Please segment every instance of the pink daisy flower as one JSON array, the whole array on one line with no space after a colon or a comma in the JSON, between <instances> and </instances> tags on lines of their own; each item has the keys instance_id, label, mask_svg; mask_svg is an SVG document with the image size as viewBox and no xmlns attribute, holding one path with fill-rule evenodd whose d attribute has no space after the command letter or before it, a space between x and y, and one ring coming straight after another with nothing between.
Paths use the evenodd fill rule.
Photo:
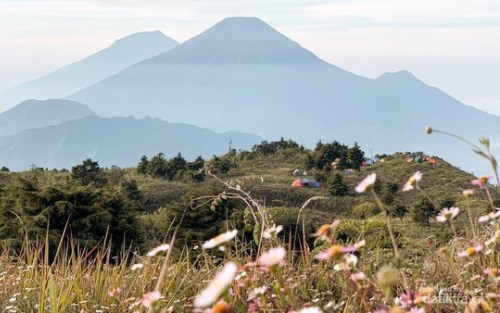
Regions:
<instances>
[{"instance_id":1,"label":"pink daisy flower","mask_svg":"<svg viewBox=\"0 0 500 313\"><path fill-rule=\"evenodd\" d=\"M364 180L357 185L355 189L357 193L362 193L368 191L372 189L375 183L376 179L376 173L371 173L373 174L368 175Z\"/></svg>"}]
</instances>

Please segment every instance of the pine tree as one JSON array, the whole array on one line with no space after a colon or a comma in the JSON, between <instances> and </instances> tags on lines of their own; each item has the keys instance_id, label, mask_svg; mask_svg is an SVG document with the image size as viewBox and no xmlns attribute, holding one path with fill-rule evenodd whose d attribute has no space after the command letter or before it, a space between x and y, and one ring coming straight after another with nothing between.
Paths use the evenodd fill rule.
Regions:
<instances>
[{"instance_id":1,"label":"pine tree","mask_svg":"<svg viewBox=\"0 0 500 313\"><path fill-rule=\"evenodd\" d=\"M426 198L424 197L414 205L412 212L412 219L417 223L424 226L430 226L429 219L433 217L437 214L437 211L433 204Z\"/></svg>"},{"instance_id":2,"label":"pine tree","mask_svg":"<svg viewBox=\"0 0 500 313\"><path fill-rule=\"evenodd\" d=\"M348 186L344 183L342 175L338 173L336 173L332 176L331 176L328 182L328 189L331 194L335 196L346 196L348 193Z\"/></svg>"},{"instance_id":3,"label":"pine tree","mask_svg":"<svg viewBox=\"0 0 500 313\"><path fill-rule=\"evenodd\" d=\"M99 166L98 162L90 159L86 159L82 164L72 167L71 174L72 179L78 181L83 185L87 185L92 184L98 186L102 186L106 183L102 175L102 170Z\"/></svg>"},{"instance_id":4,"label":"pine tree","mask_svg":"<svg viewBox=\"0 0 500 313\"><path fill-rule=\"evenodd\" d=\"M168 172L167 163L168 162L165 158L165 155L162 153L158 153L157 155L152 158L149 162L147 166L147 173L155 177L161 177L165 178Z\"/></svg>"},{"instance_id":5,"label":"pine tree","mask_svg":"<svg viewBox=\"0 0 500 313\"><path fill-rule=\"evenodd\" d=\"M141 158L139 163L137 167L137 172L143 175L147 174L147 169L149 164L149 160L148 160L147 156L143 155Z\"/></svg>"},{"instance_id":6,"label":"pine tree","mask_svg":"<svg viewBox=\"0 0 500 313\"><path fill-rule=\"evenodd\" d=\"M351 168L359 171L361 167L364 160L364 152L360 149L359 145L355 142L353 147L349 148L348 151L348 155L350 169Z\"/></svg>"}]
</instances>

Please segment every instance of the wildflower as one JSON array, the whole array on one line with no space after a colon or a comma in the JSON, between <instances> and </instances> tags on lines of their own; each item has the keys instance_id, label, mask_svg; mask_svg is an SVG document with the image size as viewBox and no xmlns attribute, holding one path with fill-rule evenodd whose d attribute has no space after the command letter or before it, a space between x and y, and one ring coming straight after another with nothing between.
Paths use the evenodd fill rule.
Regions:
<instances>
[{"instance_id":1,"label":"wildflower","mask_svg":"<svg viewBox=\"0 0 500 313\"><path fill-rule=\"evenodd\" d=\"M170 247L168 244L163 244L153 249L147 253L148 258L149 257L153 257L159 254L159 253L167 251Z\"/></svg>"},{"instance_id":2,"label":"wildflower","mask_svg":"<svg viewBox=\"0 0 500 313\"><path fill-rule=\"evenodd\" d=\"M424 130L425 132L425 134L431 134L433 132L433 128L430 126L426 126Z\"/></svg>"},{"instance_id":3,"label":"wildflower","mask_svg":"<svg viewBox=\"0 0 500 313\"><path fill-rule=\"evenodd\" d=\"M436 218L438 222L442 222L443 223L449 221L457 216L459 212L460 211L458 207L452 207L448 208L443 208L440 212Z\"/></svg>"},{"instance_id":4,"label":"wildflower","mask_svg":"<svg viewBox=\"0 0 500 313\"><path fill-rule=\"evenodd\" d=\"M366 278L366 277L365 273L361 272L357 272L359 273L354 273L350 275L350 279L353 281L357 282L358 281L365 280Z\"/></svg>"},{"instance_id":5,"label":"wildflower","mask_svg":"<svg viewBox=\"0 0 500 313\"><path fill-rule=\"evenodd\" d=\"M235 229L236 230L229 231L225 233L219 235L205 242L202 246L205 249L210 249L216 247L233 239L236 235L238 231Z\"/></svg>"},{"instance_id":6,"label":"wildflower","mask_svg":"<svg viewBox=\"0 0 500 313\"><path fill-rule=\"evenodd\" d=\"M212 281L208 285L196 298L194 302L195 307L200 308L209 306L218 299L221 294L225 291L232 282L236 274L237 270L236 264L232 262L227 262L223 269L217 273Z\"/></svg>"},{"instance_id":7,"label":"wildflower","mask_svg":"<svg viewBox=\"0 0 500 313\"><path fill-rule=\"evenodd\" d=\"M249 303L247 308L249 313L256 313L261 312L261 304L259 299L255 299L250 303Z\"/></svg>"},{"instance_id":8,"label":"wildflower","mask_svg":"<svg viewBox=\"0 0 500 313\"><path fill-rule=\"evenodd\" d=\"M484 274L488 275L490 277L496 282L500 282L500 269L498 268L489 268L484 270Z\"/></svg>"},{"instance_id":9,"label":"wildflower","mask_svg":"<svg viewBox=\"0 0 500 313\"><path fill-rule=\"evenodd\" d=\"M339 263L334 266L334 268L336 271L345 270L349 270L353 269L356 265L358 261L358 258L353 254L347 254L349 255L344 255Z\"/></svg>"},{"instance_id":10,"label":"wildflower","mask_svg":"<svg viewBox=\"0 0 500 313\"><path fill-rule=\"evenodd\" d=\"M116 288L115 288L109 291L108 294L109 297L115 297L115 296L120 294L122 291L123 290L119 287L118 287Z\"/></svg>"},{"instance_id":11,"label":"wildflower","mask_svg":"<svg viewBox=\"0 0 500 313\"><path fill-rule=\"evenodd\" d=\"M263 234L263 237L267 239L273 238L277 236L277 234L281 232L283 230L283 226L281 225L278 226L274 225L272 227L265 230Z\"/></svg>"},{"instance_id":12,"label":"wildflower","mask_svg":"<svg viewBox=\"0 0 500 313\"><path fill-rule=\"evenodd\" d=\"M267 288L266 286L261 286L263 287L254 288L253 291L250 292L248 297L248 301L252 300L256 298L260 295L264 294L266 292Z\"/></svg>"},{"instance_id":13,"label":"wildflower","mask_svg":"<svg viewBox=\"0 0 500 313\"><path fill-rule=\"evenodd\" d=\"M283 265L284 263L284 259L286 255L286 250L282 247L276 247L278 248L273 248L262 254L257 261L259 265L269 268L273 267L277 265Z\"/></svg>"},{"instance_id":14,"label":"wildflower","mask_svg":"<svg viewBox=\"0 0 500 313\"><path fill-rule=\"evenodd\" d=\"M408 307L413 305L414 303L415 294L410 290L406 292L403 292L399 297L394 300L396 300L398 304L400 304L405 307Z\"/></svg>"},{"instance_id":15,"label":"wildflower","mask_svg":"<svg viewBox=\"0 0 500 313\"><path fill-rule=\"evenodd\" d=\"M144 307L149 308L156 302L161 298L161 294L159 291L155 290L156 291L145 293L140 301L140 302Z\"/></svg>"},{"instance_id":16,"label":"wildflower","mask_svg":"<svg viewBox=\"0 0 500 313\"><path fill-rule=\"evenodd\" d=\"M407 313L407 312L404 308L397 306L393 307L387 312L390 313Z\"/></svg>"},{"instance_id":17,"label":"wildflower","mask_svg":"<svg viewBox=\"0 0 500 313\"><path fill-rule=\"evenodd\" d=\"M141 269L144 267L144 264L140 263L136 263L138 264L135 264L131 266L131 270L134 271Z\"/></svg>"},{"instance_id":18,"label":"wildflower","mask_svg":"<svg viewBox=\"0 0 500 313\"><path fill-rule=\"evenodd\" d=\"M238 280L242 280L245 277L247 276L247 272L243 270L244 271L242 271L237 275L235 276L235 280L240 281Z\"/></svg>"},{"instance_id":19,"label":"wildflower","mask_svg":"<svg viewBox=\"0 0 500 313\"><path fill-rule=\"evenodd\" d=\"M482 249L482 247L483 246L479 245L475 247L470 247L463 251L459 253L458 254L457 256L461 258L469 256L477 255L475 254L479 253Z\"/></svg>"},{"instance_id":20,"label":"wildflower","mask_svg":"<svg viewBox=\"0 0 500 313\"><path fill-rule=\"evenodd\" d=\"M496 242L500 237L500 230L497 230L493 236L484 243L486 247L487 246L488 246Z\"/></svg>"},{"instance_id":21,"label":"wildflower","mask_svg":"<svg viewBox=\"0 0 500 313\"><path fill-rule=\"evenodd\" d=\"M399 303L403 305L403 307L414 307L409 312L425 312L423 311L416 311L417 307L414 306L422 306L431 301L431 298L430 298L434 291L433 288L427 287L423 288L420 288L417 293L411 291L403 292L398 299Z\"/></svg>"},{"instance_id":22,"label":"wildflower","mask_svg":"<svg viewBox=\"0 0 500 313\"><path fill-rule=\"evenodd\" d=\"M416 187L418 182L422 179L422 175L420 171L418 171L412 175L408 180L403 187L402 191L406 192L411 190L415 188Z\"/></svg>"},{"instance_id":23,"label":"wildflower","mask_svg":"<svg viewBox=\"0 0 500 313\"><path fill-rule=\"evenodd\" d=\"M467 198L473 197L472 196L474 192L472 189L466 189L464 190L463 191L463 195Z\"/></svg>"},{"instance_id":24,"label":"wildflower","mask_svg":"<svg viewBox=\"0 0 500 313\"><path fill-rule=\"evenodd\" d=\"M325 251L318 254L317 254L315 258L319 260L338 260L345 254L354 252L360 249L365 243L365 241L363 240L351 246L344 247L339 245L334 245L329 248Z\"/></svg>"},{"instance_id":25,"label":"wildflower","mask_svg":"<svg viewBox=\"0 0 500 313\"><path fill-rule=\"evenodd\" d=\"M497 209L497 211L494 211L487 214L487 215L482 216L477 220L481 223L484 223L490 221L492 221L500 217L500 210Z\"/></svg>"},{"instance_id":26,"label":"wildflower","mask_svg":"<svg viewBox=\"0 0 500 313\"><path fill-rule=\"evenodd\" d=\"M491 177L492 179L492 176L482 176L478 178L471 181L471 184L475 186L479 186L481 189L485 189L488 182Z\"/></svg>"},{"instance_id":27,"label":"wildflower","mask_svg":"<svg viewBox=\"0 0 500 313\"><path fill-rule=\"evenodd\" d=\"M371 173L373 174L368 175L362 182L357 185L355 189L357 193L361 193L372 190L376 180L376 173Z\"/></svg>"},{"instance_id":28,"label":"wildflower","mask_svg":"<svg viewBox=\"0 0 500 313\"><path fill-rule=\"evenodd\" d=\"M229 313L231 310L231 305L230 305L226 302L222 300L220 301L219 301L207 312L212 313Z\"/></svg>"},{"instance_id":29,"label":"wildflower","mask_svg":"<svg viewBox=\"0 0 500 313\"><path fill-rule=\"evenodd\" d=\"M315 237L320 237L325 241L329 241L334 228L339 225L340 221L341 220L337 219L333 221L332 224L325 224L320 227L313 235Z\"/></svg>"}]
</instances>

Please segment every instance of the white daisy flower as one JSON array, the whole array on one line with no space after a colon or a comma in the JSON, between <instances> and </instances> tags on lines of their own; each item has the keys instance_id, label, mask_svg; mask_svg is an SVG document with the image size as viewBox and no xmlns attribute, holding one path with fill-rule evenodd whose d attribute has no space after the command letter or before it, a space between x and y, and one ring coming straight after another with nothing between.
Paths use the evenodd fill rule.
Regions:
<instances>
[{"instance_id":1,"label":"white daisy flower","mask_svg":"<svg viewBox=\"0 0 500 313\"><path fill-rule=\"evenodd\" d=\"M422 178L422 173L419 171L418 171L412 175L408 180L403 187L402 191L407 192L405 191L409 191L413 189L417 186L417 184Z\"/></svg>"},{"instance_id":2,"label":"white daisy flower","mask_svg":"<svg viewBox=\"0 0 500 313\"><path fill-rule=\"evenodd\" d=\"M202 246L205 249L209 249L214 248L233 239L237 234L238 231L235 229L236 230L229 231L219 235L205 242Z\"/></svg>"},{"instance_id":3,"label":"white daisy flower","mask_svg":"<svg viewBox=\"0 0 500 313\"><path fill-rule=\"evenodd\" d=\"M373 173L369 175L360 183L355 187L356 192L361 193L371 190L371 189L375 183L376 179L376 173Z\"/></svg>"},{"instance_id":4,"label":"white daisy flower","mask_svg":"<svg viewBox=\"0 0 500 313\"><path fill-rule=\"evenodd\" d=\"M163 244L149 251L147 254L148 257L153 257L157 255L162 252L166 252L170 247L170 245L168 244Z\"/></svg>"},{"instance_id":5,"label":"white daisy flower","mask_svg":"<svg viewBox=\"0 0 500 313\"><path fill-rule=\"evenodd\" d=\"M204 308L209 306L217 300L223 292L227 289L234 279L238 268L236 264L232 262L227 262L222 270L217 273L214 278L202 292L198 295L194 301L195 307L200 308Z\"/></svg>"},{"instance_id":6,"label":"white daisy flower","mask_svg":"<svg viewBox=\"0 0 500 313\"><path fill-rule=\"evenodd\" d=\"M459 213L460 209L457 207L451 207L449 208L443 208L440 212L436 218L438 222L444 223L451 220L456 217Z\"/></svg>"}]
</instances>

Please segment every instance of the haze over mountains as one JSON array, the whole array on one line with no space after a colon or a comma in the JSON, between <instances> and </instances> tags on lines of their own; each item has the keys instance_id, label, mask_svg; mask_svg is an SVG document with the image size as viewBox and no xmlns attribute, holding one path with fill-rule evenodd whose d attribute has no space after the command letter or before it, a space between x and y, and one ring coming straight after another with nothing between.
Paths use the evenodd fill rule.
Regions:
<instances>
[{"instance_id":1,"label":"haze over mountains","mask_svg":"<svg viewBox=\"0 0 500 313\"><path fill-rule=\"evenodd\" d=\"M96 114L86 106L77 102L65 100L52 99L43 101L37 100L27 100L5 112L0 113L0 136L5 136L15 134L28 129L39 128L47 126L56 125L65 122L82 118Z\"/></svg>"},{"instance_id":2,"label":"haze over mountains","mask_svg":"<svg viewBox=\"0 0 500 313\"><path fill-rule=\"evenodd\" d=\"M192 160L200 155L206 158L227 153L231 142L231 148L249 150L255 144L263 140L257 136L234 131L221 134L202 128L187 124L170 123L157 119L148 118L140 119L122 117L102 118L94 115L52 126L35 129L27 130L11 136L0 137L0 164L6 165L12 170L20 170L29 168L31 164L46 168L70 168L88 158L99 161L99 165L109 167L113 165L124 167L136 165L143 154L152 157L162 151L169 159L179 152L188 160Z\"/></svg>"},{"instance_id":3,"label":"haze over mountains","mask_svg":"<svg viewBox=\"0 0 500 313\"><path fill-rule=\"evenodd\" d=\"M475 138L500 133L500 118L465 105L436 88L426 85L408 72L387 73L376 79L361 77L323 61L257 18L228 18L188 41L169 51L134 65L67 98L85 103L101 115L132 114L136 116L151 115L194 124L217 130L235 129L255 133L265 138L290 137L310 147L317 141L339 140L348 143L357 141L366 149L382 152L421 150L441 155L467 168L469 157L467 148L444 137L423 137L423 127L428 124Z\"/></svg>"},{"instance_id":4,"label":"haze over mountains","mask_svg":"<svg viewBox=\"0 0 500 313\"><path fill-rule=\"evenodd\" d=\"M189 123L222 132L234 129L257 134L266 139L291 138L310 147L319 140L326 141L336 140L351 144L356 141L367 151L378 153L422 150L430 154L436 154L467 170L485 172L485 167L472 162L473 156L464 144L442 136L424 136L423 127L428 125L465 135L472 140L489 135L495 145L500 141L500 118L463 104L436 88L425 84L409 72L386 73L375 80L356 75L326 62L286 37L258 18L226 18L204 32L170 50L145 59L66 97L89 106L98 115L107 117L132 115L136 117L152 116L173 122ZM68 130L63 127L61 133Z\"/></svg>"},{"instance_id":5,"label":"haze over mountains","mask_svg":"<svg viewBox=\"0 0 500 313\"><path fill-rule=\"evenodd\" d=\"M158 30L151 32L146 32L136 33L117 40L109 47L79 61L61 68L39 78L19 85L10 89L0 92L0 111L5 110L15 105L24 100L33 98L43 100L51 98L61 98L102 80L116 73L125 68L145 59L155 56L172 48L178 45L176 41L166 36Z\"/></svg>"}]
</instances>

